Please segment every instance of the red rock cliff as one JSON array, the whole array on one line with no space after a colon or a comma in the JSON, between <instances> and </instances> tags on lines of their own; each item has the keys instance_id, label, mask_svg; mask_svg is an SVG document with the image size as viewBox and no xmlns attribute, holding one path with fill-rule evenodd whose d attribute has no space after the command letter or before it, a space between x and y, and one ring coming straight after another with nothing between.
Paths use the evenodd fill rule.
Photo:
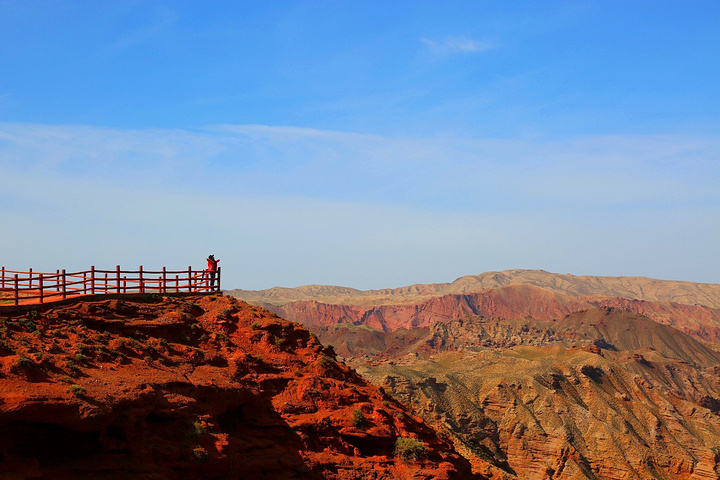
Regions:
<instances>
[{"instance_id":1,"label":"red rock cliff","mask_svg":"<svg viewBox=\"0 0 720 480\"><path fill-rule=\"evenodd\" d=\"M473 478L469 464L420 420L342 363L308 331L269 312L226 297L146 297L123 300L82 301L32 311L0 310L0 470L4 478L101 479L179 479L328 478L332 479ZM414 438L419 459L403 461L394 454L397 438Z\"/></svg>"}]
</instances>

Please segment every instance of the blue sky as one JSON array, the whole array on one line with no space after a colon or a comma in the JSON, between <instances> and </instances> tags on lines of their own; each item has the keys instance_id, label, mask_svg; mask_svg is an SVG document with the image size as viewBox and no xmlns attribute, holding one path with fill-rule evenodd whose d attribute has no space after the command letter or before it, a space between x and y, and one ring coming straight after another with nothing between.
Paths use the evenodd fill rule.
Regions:
<instances>
[{"instance_id":1,"label":"blue sky","mask_svg":"<svg viewBox=\"0 0 720 480\"><path fill-rule=\"evenodd\" d=\"M581 275L636 275L720 284L720 4L711 1L659 2L434 2L0 1L0 260L9 269L82 269L95 266L200 267L206 254L215 253L224 268L224 287L253 289L317 283L376 288L452 280L461 275L511 268L537 268Z\"/></svg>"}]
</instances>

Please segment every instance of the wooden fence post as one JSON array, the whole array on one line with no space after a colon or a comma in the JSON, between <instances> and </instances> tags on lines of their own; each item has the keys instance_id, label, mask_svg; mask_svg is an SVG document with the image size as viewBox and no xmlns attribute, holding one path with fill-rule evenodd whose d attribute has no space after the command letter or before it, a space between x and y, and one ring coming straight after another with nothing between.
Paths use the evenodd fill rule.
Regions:
<instances>
[{"instance_id":1,"label":"wooden fence post","mask_svg":"<svg viewBox=\"0 0 720 480\"><path fill-rule=\"evenodd\" d=\"M5 288L5 268L6 267L2 266L2 272L1 283L2 281L0 288Z\"/></svg>"},{"instance_id":2,"label":"wooden fence post","mask_svg":"<svg viewBox=\"0 0 720 480\"><path fill-rule=\"evenodd\" d=\"M18 278L18 274L14 274L14 304L16 307L19 303L19 289Z\"/></svg>"},{"instance_id":3,"label":"wooden fence post","mask_svg":"<svg viewBox=\"0 0 720 480\"><path fill-rule=\"evenodd\" d=\"M190 293L193 291L192 286L192 270L191 266L188 266L188 292Z\"/></svg>"},{"instance_id":4,"label":"wooden fence post","mask_svg":"<svg viewBox=\"0 0 720 480\"><path fill-rule=\"evenodd\" d=\"M87 283L86 272L83 272L83 294L86 294L87 292Z\"/></svg>"},{"instance_id":5,"label":"wooden fence post","mask_svg":"<svg viewBox=\"0 0 720 480\"><path fill-rule=\"evenodd\" d=\"M62 298L65 299L67 298L66 287L66 271L64 268L62 271Z\"/></svg>"},{"instance_id":6,"label":"wooden fence post","mask_svg":"<svg viewBox=\"0 0 720 480\"><path fill-rule=\"evenodd\" d=\"M143 273L143 269L142 265L140 266L139 267L139 285L140 293L144 293Z\"/></svg>"},{"instance_id":7,"label":"wooden fence post","mask_svg":"<svg viewBox=\"0 0 720 480\"><path fill-rule=\"evenodd\" d=\"M120 267L118 264L116 267L116 283L117 293L119 294L121 293L120 280Z\"/></svg>"},{"instance_id":8,"label":"wooden fence post","mask_svg":"<svg viewBox=\"0 0 720 480\"><path fill-rule=\"evenodd\" d=\"M179 275L175 275L175 293L179 293Z\"/></svg>"},{"instance_id":9,"label":"wooden fence post","mask_svg":"<svg viewBox=\"0 0 720 480\"><path fill-rule=\"evenodd\" d=\"M28 288L31 289L32 289L32 268L30 268L29 271L29 278L28 276L29 281Z\"/></svg>"},{"instance_id":10,"label":"wooden fence post","mask_svg":"<svg viewBox=\"0 0 720 480\"><path fill-rule=\"evenodd\" d=\"M167 280L166 272L166 268L167 267L163 266L162 271L162 282L161 293L167 293L167 288L166 284Z\"/></svg>"},{"instance_id":11,"label":"wooden fence post","mask_svg":"<svg viewBox=\"0 0 720 480\"><path fill-rule=\"evenodd\" d=\"M94 265L92 265L90 271L90 290L92 295L96 294L95 293L95 269Z\"/></svg>"},{"instance_id":12,"label":"wooden fence post","mask_svg":"<svg viewBox=\"0 0 720 480\"><path fill-rule=\"evenodd\" d=\"M44 304L44 297L43 286L44 288L43 282L43 278L42 273L40 273L39 278L39 300L40 304Z\"/></svg>"},{"instance_id":13,"label":"wooden fence post","mask_svg":"<svg viewBox=\"0 0 720 480\"><path fill-rule=\"evenodd\" d=\"M109 287L108 280L108 274L107 271L104 275L104 279L103 292L104 294L108 294L109 293L108 288Z\"/></svg>"}]
</instances>

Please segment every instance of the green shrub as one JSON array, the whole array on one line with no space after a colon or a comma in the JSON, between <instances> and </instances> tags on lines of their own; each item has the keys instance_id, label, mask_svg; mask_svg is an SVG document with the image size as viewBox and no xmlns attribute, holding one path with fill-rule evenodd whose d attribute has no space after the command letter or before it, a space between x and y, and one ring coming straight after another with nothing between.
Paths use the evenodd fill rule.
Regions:
<instances>
[{"instance_id":1,"label":"green shrub","mask_svg":"<svg viewBox=\"0 0 720 480\"><path fill-rule=\"evenodd\" d=\"M88 357L81 353L76 353L73 358L74 362L82 364L88 363L89 359Z\"/></svg>"},{"instance_id":2,"label":"green shrub","mask_svg":"<svg viewBox=\"0 0 720 480\"><path fill-rule=\"evenodd\" d=\"M208 460L209 456L208 452L202 447L201 446L197 446L197 447L193 449L193 454L197 462L201 464L205 463Z\"/></svg>"},{"instance_id":3,"label":"green shrub","mask_svg":"<svg viewBox=\"0 0 720 480\"><path fill-rule=\"evenodd\" d=\"M360 409L354 409L352 415L352 425L359 429L365 429L368 424L368 420Z\"/></svg>"},{"instance_id":4,"label":"green shrub","mask_svg":"<svg viewBox=\"0 0 720 480\"><path fill-rule=\"evenodd\" d=\"M188 432L187 437L192 440L196 440L206 433L206 431L201 422L199 420L192 423Z\"/></svg>"},{"instance_id":5,"label":"green shrub","mask_svg":"<svg viewBox=\"0 0 720 480\"><path fill-rule=\"evenodd\" d=\"M78 368L73 359L66 359L65 363L65 367L69 369L72 373L77 373L79 369Z\"/></svg>"},{"instance_id":6,"label":"green shrub","mask_svg":"<svg viewBox=\"0 0 720 480\"><path fill-rule=\"evenodd\" d=\"M395 456L406 462L416 461L427 454L427 448L423 442L415 438L398 437L396 441Z\"/></svg>"},{"instance_id":7,"label":"green shrub","mask_svg":"<svg viewBox=\"0 0 720 480\"><path fill-rule=\"evenodd\" d=\"M68 391L78 398L83 397L86 393L86 389L83 387L79 385L75 384L69 386Z\"/></svg>"},{"instance_id":8,"label":"green shrub","mask_svg":"<svg viewBox=\"0 0 720 480\"><path fill-rule=\"evenodd\" d=\"M25 369L33 367L35 364L32 360L23 354L20 354L16 360L15 359L14 366L17 368L21 369Z\"/></svg>"},{"instance_id":9,"label":"green shrub","mask_svg":"<svg viewBox=\"0 0 720 480\"><path fill-rule=\"evenodd\" d=\"M251 327L253 330L257 330L262 328L262 324L260 322L256 321L255 321L253 323L252 321Z\"/></svg>"}]
</instances>

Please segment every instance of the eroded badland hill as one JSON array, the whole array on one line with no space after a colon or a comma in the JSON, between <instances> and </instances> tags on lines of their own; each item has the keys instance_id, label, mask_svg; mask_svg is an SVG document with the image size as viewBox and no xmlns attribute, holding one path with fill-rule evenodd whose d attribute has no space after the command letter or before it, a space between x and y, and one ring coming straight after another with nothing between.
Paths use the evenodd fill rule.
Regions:
<instances>
[{"instance_id":1,"label":"eroded badland hill","mask_svg":"<svg viewBox=\"0 0 720 480\"><path fill-rule=\"evenodd\" d=\"M169 297L145 296L128 299L80 300L60 305L0 311L0 476L4 479L46 478L51 479L213 479L314 479L473 478L468 462L408 409L357 375L302 326L281 319L264 310L224 296ZM403 449L395 449L399 438Z\"/></svg>"},{"instance_id":2,"label":"eroded badland hill","mask_svg":"<svg viewBox=\"0 0 720 480\"><path fill-rule=\"evenodd\" d=\"M397 354L385 351L374 357L359 356L351 361L359 372L422 414L430 423L455 438L458 449L472 461L476 471L497 479L720 479L720 358L714 350L677 330L632 313L616 309L602 308L576 313L551 323L529 319L521 320L490 319L478 317L433 324L423 336Z\"/></svg>"},{"instance_id":3,"label":"eroded badland hill","mask_svg":"<svg viewBox=\"0 0 720 480\"><path fill-rule=\"evenodd\" d=\"M455 447L472 462L474 471L495 479L720 479L720 317L720 285L655 280L642 277L579 277L538 271L514 270L458 278L455 282L370 291L318 286L234 293L286 317L304 323L368 379L408 405L455 442Z\"/></svg>"}]
</instances>

